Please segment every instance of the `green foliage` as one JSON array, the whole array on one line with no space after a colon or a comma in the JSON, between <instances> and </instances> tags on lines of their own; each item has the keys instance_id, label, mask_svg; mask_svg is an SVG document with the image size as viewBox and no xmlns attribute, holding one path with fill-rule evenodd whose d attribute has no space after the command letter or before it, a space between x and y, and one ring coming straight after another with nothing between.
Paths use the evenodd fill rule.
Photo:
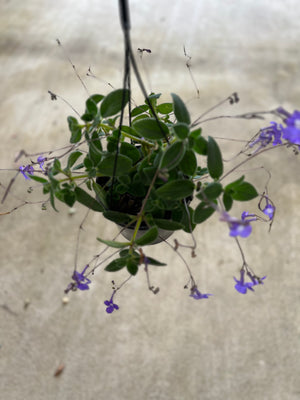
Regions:
<instances>
[{"instance_id":1,"label":"green foliage","mask_svg":"<svg viewBox=\"0 0 300 400\"><path fill-rule=\"evenodd\" d=\"M181 141L176 141L178 142L175 142L167 148L162 157L160 167L161 169L165 168L169 170L171 170L177 166L181 161L183 158L185 154L186 149L186 145L185 142Z\"/></svg>"},{"instance_id":2,"label":"green foliage","mask_svg":"<svg viewBox=\"0 0 300 400\"><path fill-rule=\"evenodd\" d=\"M81 129L76 118L71 116L70 116L67 118L69 129L71 133L70 143L75 144L73 143L78 143L81 139L82 134Z\"/></svg>"},{"instance_id":3,"label":"green foliage","mask_svg":"<svg viewBox=\"0 0 300 400\"><path fill-rule=\"evenodd\" d=\"M191 181L183 179L176 179L178 180L171 181L163 185L156 190L156 194L161 198L165 200L180 200L189 196L193 193L194 188L194 184Z\"/></svg>"},{"instance_id":4,"label":"green foliage","mask_svg":"<svg viewBox=\"0 0 300 400\"><path fill-rule=\"evenodd\" d=\"M221 152L218 145L214 139L213 138L209 136L208 138L207 153L207 166L210 176L214 179L219 179L221 176L223 172L223 164Z\"/></svg>"},{"instance_id":5,"label":"green foliage","mask_svg":"<svg viewBox=\"0 0 300 400\"><path fill-rule=\"evenodd\" d=\"M174 113L176 118L178 122L182 122L188 125L190 124L190 116L188 111L184 103L179 96L173 93L171 94L173 101Z\"/></svg>"},{"instance_id":6,"label":"green foliage","mask_svg":"<svg viewBox=\"0 0 300 400\"><path fill-rule=\"evenodd\" d=\"M85 111L79 123L75 117L69 116L67 120L70 132L70 146L64 154L48 158L45 174L41 176L34 174L27 175L34 181L41 185L52 206L56 210L56 199L71 207L77 202L93 211L102 213L105 218L120 226L120 234L124 228L132 230L132 238L128 241L98 238L102 244L113 248L120 249L118 258L106 265L105 271L115 272L125 268L132 275L136 275L143 260L143 254L140 248L156 242L161 230L172 231L182 230L191 234L195 227L208 219L217 211L231 209L235 201L249 201L258 196L256 189L242 177L228 184L223 186L223 164L221 151L216 141L211 137L205 138L201 128L194 127L187 107L179 96L171 93L172 102L159 103L160 94L151 93L142 105L135 106L122 120L120 117L130 99L130 92L126 89L117 89L106 95L96 94L89 97L85 103ZM161 266L166 264L147 256L148 265ZM142 222L142 228L136 235L135 228L137 221Z\"/></svg>"},{"instance_id":7,"label":"green foliage","mask_svg":"<svg viewBox=\"0 0 300 400\"><path fill-rule=\"evenodd\" d=\"M93 197L81 188L77 186L75 189L76 200L88 208L94 211L103 212L104 210L103 206Z\"/></svg>"},{"instance_id":8,"label":"green foliage","mask_svg":"<svg viewBox=\"0 0 300 400\"><path fill-rule=\"evenodd\" d=\"M242 176L242 177L235 181L227 185L224 190L225 190L226 195L231 197L233 200L240 201L248 201L253 199L258 196L258 194L255 188L252 184L249 183L244 181L244 176Z\"/></svg>"},{"instance_id":9,"label":"green foliage","mask_svg":"<svg viewBox=\"0 0 300 400\"><path fill-rule=\"evenodd\" d=\"M147 232L140 237L140 238L135 240L135 243L138 245L143 246L151 243L157 238L158 234L158 230L156 226L154 226L152 227L146 231Z\"/></svg>"},{"instance_id":10,"label":"green foliage","mask_svg":"<svg viewBox=\"0 0 300 400\"><path fill-rule=\"evenodd\" d=\"M157 140L166 138L169 134L169 131L167 125L161 121L158 124L155 118L146 118L136 121L133 125L133 127L136 132L138 136L146 138L146 139Z\"/></svg>"},{"instance_id":11,"label":"green foliage","mask_svg":"<svg viewBox=\"0 0 300 400\"><path fill-rule=\"evenodd\" d=\"M129 90L127 89L118 89L110 93L103 99L101 104L100 109L101 116L105 118L108 117L112 116L118 113L125 107L129 100Z\"/></svg>"}]
</instances>

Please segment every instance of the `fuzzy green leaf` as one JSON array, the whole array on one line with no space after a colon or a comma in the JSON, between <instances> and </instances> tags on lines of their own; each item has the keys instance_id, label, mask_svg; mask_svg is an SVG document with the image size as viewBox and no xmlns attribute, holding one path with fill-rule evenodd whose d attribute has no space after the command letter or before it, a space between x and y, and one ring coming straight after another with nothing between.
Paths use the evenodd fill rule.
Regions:
<instances>
[{"instance_id":1,"label":"fuzzy green leaf","mask_svg":"<svg viewBox=\"0 0 300 400\"><path fill-rule=\"evenodd\" d=\"M179 179L177 180L171 181L166 183L156 190L156 194L161 198L165 200L179 200L185 198L189 196L193 193L194 188L194 184L191 181L183 179Z\"/></svg>"},{"instance_id":2,"label":"fuzzy green leaf","mask_svg":"<svg viewBox=\"0 0 300 400\"><path fill-rule=\"evenodd\" d=\"M162 169L165 168L169 170L171 170L177 166L180 162L185 154L186 148L185 142L181 141L177 141L170 145L163 154L161 160L160 168Z\"/></svg>"},{"instance_id":3,"label":"fuzzy green leaf","mask_svg":"<svg viewBox=\"0 0 300 400\"><path fill-rule=\"evenodd\" d=\"M237 201L248 201L258 196L258 194L254 186L251 184L247 182L243 182L240 184L230 193L232 198Z\"/></svg>"},{"instance_id":4,"label":"fuzzy green leaf","mask_svg":"<svg viewBox=\"0 0 300 400\"><path fill-rule=\"evenodd\" d=\"M82 152L78 151L74 151L76 152L71 153L68 159L67 166L67 168L68 170L72 168L72 167L78 159L82 154Z\"/></svg>"},{"instance_id":5,"label":"fuzzy green leaf","mask_svg":"<svg viewBox=\"0 0 300 400\"><path fill-rule=\"evenodd\" d=\"M209 135L208 139L207 156L207 165L210 176L214 179L219 179L223 172L223 164L221 152L218 145L215 140L211 137Z\"/></svg>"},{"instance_id":6,"label":"fuzzy green leaf","mask_svg":"<svg viewBox=\"0 0 300 400\"><path fill-rule=\"evenodd\" d=\"M120 148L120 154L122 154L130 158L134 164L141 158L141 154L137 148L133 145L129 143L125 142L122 142Z\"/></svg>"},{"instance_id":7,"label":"fuzzy green leaf","mask_svg":"<svg viewBox=\"0 0 300 400\"><path fill-rule=\"evenodd\" d=\"M178 138L182 140L188 137L189 133L189 126L185 123L178 123L174 125L173 124L172 129L173 129L175 134Z\"/></svg>"},{"instance_id":8,"label":"fuzzy green leaf","mask_svg":"<svg viewBox=\"0 0 300 400\"><path fill-rule=\"evenodd\" d=\"M140 237L140 238L135 240L135 243L138 245L143 246L151 243L157 238L158 234L158 230L156 226L154 226L147 230L145 234Z\"/></svg>"},{"instance_id":9,"label":"fuzzy green leaf","mask_svg":"<svg viewBox=\"0 0 300 400\"><path fill-rule=\"evenodd\" d=\"M115 172L115 176L119 176L127 174L130 170L132 166L132 160L128 157L124 155L120 154L117 156L117 160L116 169L114 172L114 169L116 154L111 153L106 156L100 163L97 167L97 171L103 175L112 177L114 173Z\"/></svg>"},{"instance_id":10,"label":"fuzzy green leaf","mask_svg":"<svg viewBox=\"0 0 300 400\"><path fill-rule=\"evenodd\" d=\"M193 222L197 224L199 224L205 221L206 220L214 213L215 209L204 202L201 202L196 208L194 212L193 218Z\"/></svg>"},{"instance_id":11,"label":"fuzzy green leaf","mask_svg":"<svg viewBox=\"0 0 300 400\"><path fill-rule=\"evenodd\" d=\"M187 150L184 155L179 165L180 170L186 175L188 176L192 176L195 174L197 167L197 160L195 154L192 150Z\"/></svg>"},{"instance_id":12,"label":"fuzzy green leaf","mask_svg":"<svg viewBox=\"0 0 300 400\"><path fill-rule=\"evenodd\" d=\"M88 208L94 210L94 211L103 212L104 210L103 206L95 199L91 196L85 191L79 187L78 186L75 188L76 200L79 202L84 205Z\"/></svg>"},{"instance_id":13,"label":"fuzzy green leaf","mask_svg":"<svg viewBox=\"0 0 300 400\"><path fill-rule=\"evenodd\" d=\"M154 222L158 227L162 229L167 230L173 231L183 229L184 225L179 222L173 221L171 220L154 218Z\"/></svg>"},{"instance_id":14,"label":"fuzzy green leaf","mask_svg":"<svg viewBox=\"0 0 300 400\"><path fill-rule=\"evenodd\" d=\"M101 116L105 118L111 116L112 116L118 113L125 107L128 102L129 98L129 93L130 93L128 89L118 89L110 93L103 99L101 104L100 109Z\"/></svg>"},{"instance_id":15,"label":"fuzzy green leaf","mask_svg":"<svg viewBox=\"0 0 300 400\"><path fill-rule=\"evenodd\" d=\"M42 183L48 183L48 180L44 179L46 178L41 178L41 177L30 174L27 175L31 178L29 179L31 179L37 182Z\"/></svg>"},{"instance_id":16,"label":"fuzzy green leaf","mask_svg":"<svg viewBox=\"0 0 300 400\"><path fill-rule=\"evenodd\" d=\"M173 101L174 113L176 118L178 122L182 122L188 124L189 126L190 122L191 122L189 113L184 103L179 96L173 93L171 93L171 94Z\"/></svg>"},{"instance_id":17,"label":"fuzzy green leaf","mask_svg":"<svg viewBox=\"0 0 300 400\"><path fill-rule=\"evenodd\" d=\"M143 118L133 123L133 127L138 134L138 135L147 139L149 139L156 140L165 138L168 136L169 132L167 125L160 121L158 125L158 123L155 118Z\"/></svg>"},{"instance_id":18,"label":"fuzzy green leaf","mask_svg":"<svg viewBox=\"0 0 300 400\"><path fill-rule=\"evenodd\" d=\"M121 248L128 247L130 244L130 242L119 242L111 240L105 240L101 238L97 237L97 240L101 242L102 243L106 244L108 246L115 248Z\"/></svg>"},{"instance_id":19,"label":"fuzzy green leaf","mask_svg":"<svg viewBox=\"0 0 300 400\"><path fill-rule=\"evenodd\" d=\"M120 270L126 266L127 262L127 257L121 257L123 258L118 258L109 263L104 269L109 272L115 272Z\"/></svg>"}]
</instances>

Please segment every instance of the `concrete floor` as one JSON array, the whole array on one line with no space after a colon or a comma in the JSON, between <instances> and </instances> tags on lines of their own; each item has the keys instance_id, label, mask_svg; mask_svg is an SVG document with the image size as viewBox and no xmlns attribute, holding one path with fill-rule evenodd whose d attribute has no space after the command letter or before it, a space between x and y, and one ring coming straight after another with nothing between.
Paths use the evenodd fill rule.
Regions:
<instances>
[{"instance_id":1,"label":"concrete floor","mask_svg":"<svg viewBox=\"0 0 300 400\"><path fill-rule=\"evenodd\" d=\"M172 251L162 245L151 248L151 256L167 259L169 266L152 272L153 284L161 287L157 297L147 290L145 277L142 271L118 293L119 311L107 316L103 303L110 295L112 278L121 283L121 277L97 270L90 291L71 294L69 304L62 304L63 292L72 274L77 232L85 212L78 206L72 217L62 205L58 214L51 210L42 211L39 205L29 205L1 218L0 247L1 288L0 295L0 394L5 400L118 399L174 400L191 399L212 400L295 400L300 398L299 367L299 229L300 213L298 204L300 196L299 159L288 150L276 151L260 159L273 172L269 192L277 207L277 217L270 235L265 225L257 224L251 237L243 242L248 262L259 275L267 275L265 285L244 296L234 291L233 275L237 276L241 263L236 246L216 218L196 230L199 247L197 259L186 256L202 291L215 294L210 300L195 302L183 288L187 278L184 266ZM144 55L148 87L169 97L171 91L186 99L195 117L235 90L242 100L234 109L226 105L215 113L224 114L270 109L281 104L290 110L300 109L300 83L299 62L300 12L297 0L275 1L257 0L165 1L155 0L144 2L131 0L133 46L152 49L151 56ZM98 79L84 78L90 92L108 93L110 85L121 87L123 45L116 1L112 1L2 0L0 7L0 63L1 67L0 138L0 168L17 168L13 158L22 149L32 153L58 148L68 141L66 118L73 111L62 101L50 102L48 89L62 96L81 112L86 94L54 39L60 39L80 74L84 77L89 65ZM80 245L79 264L83 264L100 250L99 243L95 239L100 232L117 232L116 228L97 214L87 220ZM261 122L230 120L205 124L203 134L244 139L254 134L261 126ZM0 212L5 212L20 204L25 192L28 201L40 200L41 195L37 189L27 195L27 183L20 176ZM193 73L200 91L199 99L184 63L183 43L192 59ZM267 174L249 167L249 180L257 180L262 191ZM6 186L14 171L1 171L0 182ZM224 141L225 157L230 158L236 151ZM60 364L66 366L60 376L53 377ZM184 234L175 234L184 241Z\"/></svg>"}]
</instances>

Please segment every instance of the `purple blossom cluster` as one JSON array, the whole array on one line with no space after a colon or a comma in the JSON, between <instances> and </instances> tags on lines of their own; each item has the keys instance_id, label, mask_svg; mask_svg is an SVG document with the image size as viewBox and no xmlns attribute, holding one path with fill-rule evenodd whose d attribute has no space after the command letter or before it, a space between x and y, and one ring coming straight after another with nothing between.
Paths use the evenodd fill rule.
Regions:
<instances>
[{"instance_id":1,"label":"purple blossom cluster","mask_svg":"<svg viewBox=\"0 0 300 400\"><path fill-rule=\"evenodd\" d=\"M251 282L245 282L245 270L243 267L240 272L240 278L239 280L234 277L235 283L236 281L235 288L238 292L242 294L246 294L248 289L249 290L254 291L253 286L255 286L259 284L263 284L263 282L262 282L266 277L265 275L263 278L259 278L254 275L249 271L247 271L247 275L251 278Z\"/></svg>"},{"instance_id":2,"label":"purple blossom cluster","mask_svg":"<svg viewBox=\"0 0 300 400\"><path fill-rule=\"evenodd\" d=\"M272 121L268 127L261 129L259 133L256 138L249 143L250 148L257 146L255 152L257 152L271 143L274 146L282 144L282 140L286 140L288 143L300 146L300 111L295 110L292 115L282 108L280 108L276 111L284 117L284 121L285 127Z\"/></svg>"},{"instance_id":3,"label":"purple blossom cluster","mask_svg":"<svg viewBox=\"0 0 300 400\"><path fill-rule=\"evenodd\" d=\"M33 175L35 171L33 165L29 164L28 165L19 167L19 170L26 180L30 179L31 178L27 175ZM46 162L46 157L40 156L37 159L37 163L38 163L43 172L45 172L44 168L43 167L45 160Z\"/></svg>"}]
</instances>

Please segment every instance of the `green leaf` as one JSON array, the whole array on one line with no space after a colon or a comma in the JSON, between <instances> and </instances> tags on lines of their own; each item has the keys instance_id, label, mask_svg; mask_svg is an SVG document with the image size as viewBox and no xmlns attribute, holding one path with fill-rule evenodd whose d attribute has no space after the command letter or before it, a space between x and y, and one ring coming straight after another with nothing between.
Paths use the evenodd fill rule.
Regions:
<instances>
[{"instance_id":1,"label":"green leaf","mask_svg":"<svg viewBox=\"0 0 300 400\"><path fill-rule=\"evenodd\" d=\"M78 159L82 154L80 151L76 151L72 153L71 153L68 159L67 166L67 168L68 170L72 168L72 167Z\"/></svg>"},{"instance_id":2,"label":"green leaf","mask_svg":"<svg viewBox=\"0 0 300 400\"><path fill-rule=\"evenodd\" d=\"M151 243L157 238L158 234L158 230L156 226L154 226L147 230L145 234L140 237L140 238L135 240L135 243L138 245L143 246Z\"/></svg>"},{"instance_id":3,"label":"green leaf","mask_svg":"<svg viewBox=\"0 0 300 400\"><path fill-rule=\"evenodd\" d=\"M180 222L181 222L184 226L183 230L188 233L192 233L190 232L193 231L196 225L193 221L194 210L190 207L188 207L188 213L185 208Z\"/></svg>"},{"instance_id":4,"label":"green leaf","mask_svg":"<svg viewBox=\"0 0 300 400\"><path fill-rule=\"evenodd\" d=\"M185 154L186 148L185 142L181 141L177 141L167 147L166 151L162 155L160 167L161 169L166 168L169 170L171 170L177 166L180 162Z\"/></svg>"},{"instance_id":5,"label":"green leaf","mask_svg":"<svg viewBox=\"0 0 300 400\"><path fill-rule=\"evenodd\" d=\"M223 172L223 165L221 152L216 142L213 138L209 136L208 138L207 157L207 165L210 176L214 179L219 179Z\"/></svg>"},{"instance_id":6,"label":"green leaf","mask_svg":"<svg viewBox=\"0 0 300 400\"><path fill-rule=\"evenodd\" d=\"M109 240L104 240L98 237L97 236L97 240L101 242L102 243L106 244L108 246L115 248L121 248L128 247L130 244L130 242L120 242Z\"/></svg>"},{"instance_id":7,"label":"green leaf","mask_svg":"<svg viewBox=\"0 0 300 400\"><path fill-rule=\"evenodd\" d=\"M167 264L159 262L159 261L147 256L147 260L149 265L162 266L166 266Z\"/></svg>"},{"instance_id":8,"label":"green leaf","mask_svg":"<svg viewBox=\"0 0 300 400\"><path fill-rule=\"evenodd\" d=\"M186 175L189 176L194 176L195 173L197 168L197 160L195 154L192 150L187 150L184 155L179 165L180 170Z\"/></svg>"},{"instance_id":9,"label":"green leaf","mask_svg":"<svg viewBox=\"0 0 300 400\"><path fill-rule=\"evenodd\" d=\"M173 129L175 134L178 138L182 140L188 137L189 133L189 126L185 123L180 123L180 122L172 126L172 130Z\"/></svg>"},{"instance_id":10,"label":"green leaf","mask_svg":"<svg viewBox=\"0 0 300 400\"><path fill-rule=\"evenodd\" d=\"M209 183L208 185L204 187L203 191L196 196L198 198L202 200L206 200L206 199L210 200L214 200L215 199L222 193L223 189L221 184L217 182L212 182L214 183Z\"/></svg>"},{"instance_id":11,"label":"green leaf","mask_svg":"<svg viewBox=\"0 0 300 400\"><path fill-rule=\"evenodd\" d=\"M108 210L103 212L103 216L107 219L112 221L116 223L117 224L126 225L132 221L132 218L128 214L116 211Z\"/></svg>"},{"instance_id":12,"label":"green leaf","mask_svg":"<svg viewBox=\"0 0 300 400\"><path fill-rule=\"evenodd\" d=\"M247 182L242 182L230 193L232 198L235 200L240 201L248 201L258 196L258 194L254 186L251 184Z\"/></svg>"},{"instance_id":13,"label":"green leaf","mask_svg":"<svg viewBox=\"0 0 300 400\"><path fill-rule=\"evenodd\" d=\"M157 112L161 113L159 114L165 114L163 115L171 113L173 110L173 104L171 103L162 103L157 106Z\"/></svg>"},{"instance_id":14,"label":"green leaf","mask_svg":"<svg viewBox=\"0 0 300 400\"><path fill-rule=\"evenodd\" d=\"M134 260L136 259L129 258L127 262L127 268L128 272L132 275L136 275L138 271L139 260Z\"/></svg>"},{"instance_id":15,"label":"green leaf","mask_svg":"<svg viewBox=\"0 0 300 400\"><path fill-rule=\"evenodd\" d=\"M130 93L128 89L118 89L108 94L102 101L100 108L100 112L102 116L102 117L106 118L107 117L112 116L118 113L125 107L128 102Z\"/></svg>"},{"instance_id":16,"label":"green leaf","mask_svg":"<svg viewBox=\"0 0 300 400\"><path fill-rule=\"evenodd\" d=\"M90 98L92 100L97 104L104 98L104 96L100 94L93 94L95 95L91 95Z\"/></svg>"},{"instance_id":17,"label":"green leaf","mask_svg":"<svg viewBox=\"0 0 300 400\"><path fill-rule=\"evenodd\" d=\"M72 207L76 201L76 197L75 193L71 190L67 188L65 188L55 192L55 196L61 201L68 205L70 207Z\"/></svg>"},{"instance_id":18,"label":"green leaf","mask_svg":"<svg viewBox=\"0 0 300 400\"><path fill-rule=\"evenodd\" d=\"M100 202L104 209L107 209L108 207L106 200L107 193L100 185L93 181L92 184L93 190L95 191L96 195L96 200Z\"/></svg>"},{"instance_id":19,"label":"green leaf","mask_svg":"<svg viewBox=\"0 0 300 400\"><path fill-rule=\"evenodd\" d=\"M120 154L122 154L130 158L134 164L141 158L141 154L137 148L133 145L126 142L122 142L120 148Z\"/></svg>"},{"instance_id":20,"label":"green leaf","mask_svg":"<svg viewBox=\"0 0 300 400\"><path fill-rule=\"evenodd\" d=\"M242 176L238 179L237 180L230 183L231 184L226 185L225 190L225 191L229 193L234 191L244 180L245 176L244 175Z\"/></svg>"},{"instance_id":21,"label":"green leaf","mask_svg":"<svg viewBox=\"0 0 300 400\"><path fill-rule=\"evenodd\" d=\"M58 212L58 211L55 206L54 195L53 190L50 190L50 203L53 209L57 212Z\"/></svg>"},{"instance_id":22,"label":"green leaf","mask_svg":"<svg viewBox=\"0 0 300 400\"><path fill-rule=\"evenodd\" d=\"M158 123L155 118L145 118L137 121L133 123L133 127L138 134L138 135L147 139L149 139L156 140L165 138L169 135L169 131L167 125L160 121L158 125Z\"/></svg>"},{"instance_id":23,"label":"green leaf","mask_svg":"<svg viewBox=\"0 0 300 400\"><path fill-rule=\"evenodd\" d=\"M194 139L198 138L201 134L202 133L202 129L200 128L199 128L195 130L190 133L190 137Z\"/></svg>"},{"instance_id":24,"label":"green leaf","mask_svg":"<svg viewBox=\"0 0 300 400\"><path fill-rule=\"evenodd\" d=\"M104 269L109 272L115 272L120 270L124 267L126 266L127 262L127 257L121 257L123 258L118 258L109 263Z\"/></svg>"},{"instance_id":25,"label":"green leaf","mask_svg":"<svg viewBox=\"0 0 300 400\"><path fill-rule=\"evenodd\" d=\"M55 158L53 165L52 172L54 174L61 172L61 164L58 158Z\"/></svg>"},{"instance_id":26,"label":"green leaf","mask_svg":"<svg viewBox=\"0 0 300 400\"><path fill-rule=\"evenodd\" d=\"M149 109L149 106L145 104L146 105L141 105L134 108L131 112L131 117L134 117L141 114L145 112Z\"/></svg>"},{"instance_id":27,"label":"green leaf","mask_svg":"<svg viewBox=\"0 0 300 400\"><path fill-rule=\"evenodd\" d=\"M40 183L48 183L48 180L44 178L41 178L41 177L29 174L28 175L30 178L31 179Z\"/></svg>"},{"instance_id":28,"label":"green leaf","mask_svg":"<svg viewBox=\"0 0 300 400\"><path fill-rule=\"evenodd\" d=\"M97 166L100 162L102 158L103 153L102 152L96 145L93 141L89 142L89 157L92 162L93 162L93 166Z\"/></svg>"},{"instance_id":29,"label":"green leaf","mask_svg":"<svg viewBox=\"0 0 300 400\"><path fill-rule=\"evenodd\" d=\"M189 196L193 193L194 189L194 185L191 181L183 179L180 179L172 181L166 183L156 190L156 195L165 200L179 200L185 198Z\"/></svg>"},{"instance_id":30,"label":"green leaf","mask_svg":"<svg viewBox=\"0 0 300 400\"><path fill-rule=\"evenodd\" d=\"M119 252L120 257L125 257L127 256L131 257L135 257L139 259L140 259L140 254L138 252L134 251L131 249L132 250L126 249L124 249Z\"/></svg>"},{"instance_id":31,"label":"green leaf","mask_svg":"<svg viewBox=\"0 0 300 400\"><path fill-rule=\"evenodd\" d=\"M162 229L167 230L173 231L183 229L184 225L179 222L173 221L171 220L154 218L154 222L158 227Z\"/></svg>"},{"instance_id":32,"label":"green leaf","mask_svg":"<svg viewBox=\"0 0 300 400\"><path fill-rule=\"evenodd\" d=\"M95 117L98 111L97 105L93 99L89 98L88 98L86 102L86 113L90 114L94 117Z\"/></svg>"},{"instance_id":33,"label":"green leaf","mask_svg":"<svg viewBox=\"0 0 300 400\"><path fill-rule=\"evenodd\" d=\"M124 155L121 154L117 155L112 153L105 156L105 157L100 163L97 167L97 171L102 174L106 176L110 176L112 177L115 171L115 176L119 176L127 174L130 170L132 166L132 160L128 157ZM116 170L114 171L115 160L116 156L117 158Z\"/></svg>"},{"instance_id":34,"label":"green leaf","mask_svg":"<svg viewBox=\"0 0 300 400\"><path fill-rule=\"evenodd\" d=\"M223 200L224 206L226 211L229 211L231 209L233 202L233 200L230 194L226 192L224 192L223 196Z\"/></svg>"},{"instance_id":35,"label":"green leaf","mask_svg":"<svg viewBox=\"0 0 300 400\"><path fill-rule=\"evenodd\" d=\"M199 224L205 221L206 220L214 213L215 209L204 202L201 202L196 208L194 212L193 218L193 222L197 224Z\"/></svg>"},{"instance_id":36,"label":"green leaf","mask_svg":"<svg viewBox=\"0 0 300 400\"><path fill-rule=\"evenodd\" d=\"M76 200L90 209L95 210L93 211L103 212L104 210L103 206L95 199L91 196L85 191L79 187L78 186L75 188Z\"/></svg>"},{"instance_id":37,"label":"green leaf","mask_svg":"<svg viewBox=\"0 0 300 400\"><path fill-rule=\"evenodd\" d=\"M195 139L193 144L193 148L198 154L203 155L207 155L208 147L208 143L206 139L204 137L200 136L196 138Z\"/></svg>"},{"instance_id":38,"label":"green leaf","mask_svg":"<svg viewBox=\"0 0 300 400\"><path fill-rule=\"evenodd\" d=\"M67 118L69 129L71 132L70 144L71 143L76 143L80 141L81 139L82 134L81 129L76 118L70 116Z\"/></svg>"},{"instance_id":39,"label":"green leaf","mask_svg":"<svg viewBox=\"0 0 300 400\"><path fill-rule=\"evenodd\" d=\"M172 99L173 99L174 113L178 122L182 122L185 123L189 125L190 123L191 122L189 113L184 103L179 96L173 93L171 93Z\"/></svg>"}]
</instances>

